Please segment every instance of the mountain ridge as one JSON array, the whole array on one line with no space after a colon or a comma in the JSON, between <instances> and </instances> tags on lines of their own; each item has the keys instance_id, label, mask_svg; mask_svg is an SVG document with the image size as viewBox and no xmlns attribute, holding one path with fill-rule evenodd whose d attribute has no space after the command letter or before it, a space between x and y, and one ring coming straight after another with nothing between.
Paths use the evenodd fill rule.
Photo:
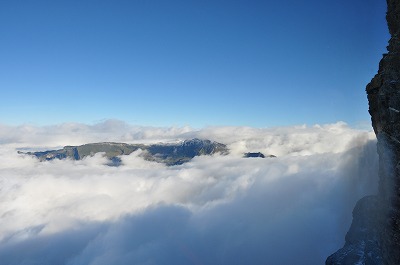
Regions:
<instances>
[{"instance_id":1,"label":"mountain ridge","mask_svg":"<svg viewBox=\"0 0 400 265\"><path fill-rule=\"evenodd\" d=\"M103 142L91 143L75 146L67 145L60 149L34 152L24 152L18 151L19 153L37 157L41 161L47 161L57 159L65 159L80 160L98 153L103 153L110 161L109 165L116 166L120 165L121 161L120 156L124 155L128 155L138 150L142 150L143 152L140 156L149 161L153 161L166 164L167 166L179 165L189 161L195 156L220 154L225 155L229 153L228 147L224 144L213 141L194 138L195 139L185 140L179 143L163 143L146 145L144 144L132 144L113 142Z\"/></svg>"}]
</instances>

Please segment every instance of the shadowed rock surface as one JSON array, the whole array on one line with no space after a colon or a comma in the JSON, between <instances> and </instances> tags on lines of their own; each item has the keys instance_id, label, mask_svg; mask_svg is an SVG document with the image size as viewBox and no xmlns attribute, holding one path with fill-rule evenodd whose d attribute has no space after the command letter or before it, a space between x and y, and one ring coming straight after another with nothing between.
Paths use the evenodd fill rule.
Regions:
<instances>
[{"instance_id":1,"label":"shadowed rock surface","mask_svg":"<svg viewBox=\"0 0 400 265\"><path fill-rule=\"evenodd\" d=\"M246 152L248 153L244 153L243 157L246 158L263 158L267 157L270 158L274 158L277 156L273 155L269 155L265 156L263 153L259 152Z\"/></svg>"},{"instance_id":2,"label":"shadowed rock surface","mask_svg":"<svg viewBox=\"0 0 400 265\"><path fill-rule=\"evenodd\" d=\"M378 140L377 147L379 158L379 190L377 195L365 197L358 202L353 212L353 221L351 227L346 236L345 246L327 259L326 264L348 265L355 264L375 265L373 264L400 265L400 41L399 37L400 21L400 0L387 0L388 9L386 16L391 37L387 50L379 64L379 69L377 74L366 87L372 124Z\"/></svg>"},{"instance_id":3,"label":"shadowed rock surface","mask_svg":"<svg viewBox=\"0 0 400 265\"><path fill-rule=\"evenodd\" d=\"M259 152L250 152L246 153L242 156L245 158L254 158L256 157L265 158L265 155L263 153Z\"/></svg>"},{"instance_id":4,"label":"shadowed rock surface","mask_svg":"<svg viewBox=\"0 0 400 265\"><path fill-rule=\"evenodd\" d=\"M98 143L92 143L79 146L66 146L62 149L39 152L28 152L24 154L36 156L41 161L46 161L56 159L66 159L79 160L88 156L92 156L101 152L109 159L108 165L113 166L119 166L121 162L120 156L124 155L128 155L138 150L142 150L141 156L146 160L164 163L169 166L182 164L191 160L193 157L203 155L212 155L218 153L223 154L227 154L228 152L226 145L208 140L192 139L190 140L186 140L181 143L173 144L154 144L150 145L138 144L114 143L110 142Z\"/></svg>"}]
</instances>

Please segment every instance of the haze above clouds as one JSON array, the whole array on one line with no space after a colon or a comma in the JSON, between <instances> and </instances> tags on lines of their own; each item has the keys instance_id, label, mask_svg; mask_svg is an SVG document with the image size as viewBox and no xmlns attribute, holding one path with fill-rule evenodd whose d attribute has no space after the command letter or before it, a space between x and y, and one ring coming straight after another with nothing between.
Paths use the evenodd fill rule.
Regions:
<instances>
[{"instance_id":1,"label":"haze above clouds","mask_svg":"<svg viewBox=\"0 0 400 265\"><path fill-rule=\"evenodd\" d=\"M198 130L187 127L147 127L133 126L120 121L111 120L93 125L71 123L45 127L0 125L0 259L3 264L97 264L322 264L327 256L340 247L351 221L351 211L357 199L365 195L375 193L377 186L377 158L374 133L352 129L344 123L322 125L281 127L263 129L248 127L210 127ZM80 161L60 160L40 162L34 158L18 154L17 150L33 150L102 141L131 142L172 142L195 137L226 143L232 152L227 156L198 157L183 165L170 167L141 159L138 152L122 157L123 166L109 168L101 154ZM241 157L242 153L259 151L278 157L246 159Z\"/></svg>"}]
</instances>

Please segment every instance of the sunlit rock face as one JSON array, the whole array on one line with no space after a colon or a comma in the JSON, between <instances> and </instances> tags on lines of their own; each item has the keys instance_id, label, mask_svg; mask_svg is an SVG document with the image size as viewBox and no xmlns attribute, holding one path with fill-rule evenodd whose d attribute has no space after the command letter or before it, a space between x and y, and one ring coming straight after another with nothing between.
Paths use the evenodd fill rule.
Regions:
<instances>
[{"instance_id":1,"label":"sunlit rock face","mask_svg":"<svg viewBox=\"0 0 400 265\"><path fill-rule=\"evenodd\" d=\"M374 130L378 140L377 147L379 158L379 190L378 195L361 199L357 204L353 212L353 222L349 231L346 236L345 246L327 259L326 264L381 264L396 265L400 264L400 42L399 38L400 30L400 2L396 0L387 0L388 8L386 17L391 36L388 47L388 53L384 55L380 62L378 72L366 88L369 104L369 110Z\"/></svg>"}]
</instances>

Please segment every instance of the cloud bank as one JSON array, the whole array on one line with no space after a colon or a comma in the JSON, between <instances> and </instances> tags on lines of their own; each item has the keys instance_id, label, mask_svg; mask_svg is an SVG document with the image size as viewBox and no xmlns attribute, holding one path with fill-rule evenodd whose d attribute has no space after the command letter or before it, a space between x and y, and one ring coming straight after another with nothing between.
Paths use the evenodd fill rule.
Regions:
<instances>
[{"instance_id":1,"label":"cloud bank","mask_svg":"<svg viewBox=\"0 0 400 265\"><path fill-rule=\"evenodd\" d=\"M66 264L70 265L139 264L322 264L327 256L342 245L344 236L351 222L351 211L356 201L364 195L375 193L377 188L377 158L374 133L352 129L343 123L311 126L298 126L278 128L214 127L197 130L187 127L158 128L134 126L118 121L111 120L96 125L66 124L45 127L0 125L0 259L3 264ZM193 137L206 138L227 144L231 151L229 156L198 157L183 165L170 167L141 159L138 152L122 157L123 166L117 167L106 167L107 161L99 154L80 161L60 160L40 162L34 158L18 154L16 150L37 149L104 141L135 143L140 142L176 141ZM259 151L265 154L274 154L278 158L262 158L244 159L241 153Z\"/></svg>"}]
</instances>

